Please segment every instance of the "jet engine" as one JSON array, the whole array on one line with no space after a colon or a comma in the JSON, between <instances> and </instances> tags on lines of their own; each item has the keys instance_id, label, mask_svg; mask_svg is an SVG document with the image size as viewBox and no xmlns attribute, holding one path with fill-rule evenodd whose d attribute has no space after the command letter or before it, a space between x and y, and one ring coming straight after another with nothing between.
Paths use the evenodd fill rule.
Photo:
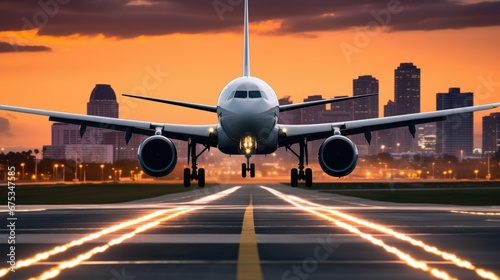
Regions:
<instances>
[{"instance_id":1,"label":"jet engine","mask_svg":"<svg viewBox=\"0 0 500 280\"><path fill-rule=\"evenodd\" d=\"M340 177L348 175L355 169L358 158L358 153L356 145L347 137L340 135L336 135L328 138L321 144L319 151L319 163L324 172L331 176Z\"/></svg>"},{"instance_id":2,"label":"jet engine","mask_svg":"<svg viewBox=\"0 0 500 280\"><path fill-rule=\"evenodd\" d=\"M176 165L177 161L177 153L175 145L166 137L159 135L155 135L148 138L142 142L138 149L138 161L140 166L146 174L155 177L160 177L165 176L172 172Z\"/></svg>"}]
</instances>

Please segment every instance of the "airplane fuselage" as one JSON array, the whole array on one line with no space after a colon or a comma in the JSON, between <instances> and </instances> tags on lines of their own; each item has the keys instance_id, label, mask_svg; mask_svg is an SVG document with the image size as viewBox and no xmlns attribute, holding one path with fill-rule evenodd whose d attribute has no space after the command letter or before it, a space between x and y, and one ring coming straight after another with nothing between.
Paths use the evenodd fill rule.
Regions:
<instances>
[{"instance_id":1,"label":"airplane fuselage","mask_svg":"<svg viewBox=\"0 0 500 280\"><path fill-rule=\"evenodd\" d=\"M217 105L217 114L220 125L217 130L218 144L218 149L222 152L228 154L268 154L274 152L278 147L278 132L277 123L279 112L279 106L277 97L273 89L265 81L252 77L240 77L228 83L220 93Z\"/></svg>"}]
</instances>

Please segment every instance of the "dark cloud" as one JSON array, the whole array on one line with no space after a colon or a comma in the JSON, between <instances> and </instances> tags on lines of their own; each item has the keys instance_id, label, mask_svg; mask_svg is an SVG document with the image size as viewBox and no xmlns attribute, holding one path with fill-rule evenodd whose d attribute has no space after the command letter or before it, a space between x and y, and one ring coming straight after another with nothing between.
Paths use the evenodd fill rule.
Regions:
<instances>
[{"instance_id":1,"label":"dark cloud","mask_svg":"<svg viewBox=\"0 0 500 280\"><path fill-rule=\"evenodd\" d=\"M8 119L1 117L0 118L0 134L1 134L5 136L11 136L10 127L10 123Z\"/></svg>"},{"instance_id":2,"label":"dark cloud","mask_svg":"<svg viewBox=\"0 0 500 280\"><path fill-rule=\"evenodd\" d=\"M51 51L51 48L44 46L39 46L41 45L35 46L11 44L10 44L6 42L0 42L0 53L13 52L34 52L47 51Z\"/></svg>"},{"instance_id":3,"label":"dark cloud","mask_svg":"<svg viewBox=\"0 0 500 280\"><path fill-rule=\"evenodd\" d=\"M87 35L103 34L109 37L129 38L144 35L160 35L178 33L222 32L240 27L242 22L242 0L91 0L87 1L65 0L50 0L32 1L4 0L0 5L0 31L8 31L39 28L39 33L43 35L63 36L76 34ZM251 21L283 20L283 27L276 32L284 34L346 29L365 26L376 19L375 15L380 15L379 21L387 24L388 29L392 31L454 29L473 27L496 26L500 25L500 1L487 1L471 3L454 0L388 0L384 1L350 0L329 1L325 0L270 0L266 1L250 1ZM387 16L388 5L397 6L401 11L397 13L390 13L390 21Z\"/></svg>"}]
</instances>

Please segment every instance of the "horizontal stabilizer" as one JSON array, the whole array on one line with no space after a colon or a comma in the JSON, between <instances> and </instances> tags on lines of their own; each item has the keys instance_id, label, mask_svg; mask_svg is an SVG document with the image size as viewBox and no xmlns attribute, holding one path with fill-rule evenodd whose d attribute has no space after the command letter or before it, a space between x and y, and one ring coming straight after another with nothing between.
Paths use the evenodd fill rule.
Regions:
<instances>
[{"instance_id":1,"label":"horizontal stabilizer","mask_svg":"<svg viewBox=\"0 0 500 280\"><path fill-rule=\"evenodd\" d=\"M216 112L218 107L214 106L192 103L177 101L161 99L148 97L138 96L127 94L121 94L124 96L139 99L162 103L173 105L190 108L198 110L206 111L211 112Z\"/></svg>"},{"instance_id":2,"label":"horizontal stabilizer","mask_svg":"<svg viewBox=\"0 0 500 280\"><path fill-rule=\"evenodd\" d=\"M294 110L319 105L338 102L348 100L374 96L379 94L367 94L365 95L361 95L349 97L341 97L330 99L324 100L320 100L294 104L283 105L279 106L279 111L281 112Z\"/></svg>"}]
</instances>

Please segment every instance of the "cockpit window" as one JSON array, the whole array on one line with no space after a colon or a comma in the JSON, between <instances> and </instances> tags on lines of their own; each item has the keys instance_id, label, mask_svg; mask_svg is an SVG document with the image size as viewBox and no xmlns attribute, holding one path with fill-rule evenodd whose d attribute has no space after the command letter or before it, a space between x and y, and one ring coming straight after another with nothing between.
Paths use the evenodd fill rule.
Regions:
<instances>
[{"instance_id":1,"label":"cockpit window","mask_svg":"<svg viewBox=\"0 0 500 280\"><path fill-rule=\"evenodd\" d=\"M249 91L249 97L252 98L262 98L261 92L259 91Z\"/></svg>"},{"instance_id":2,"label":"cockpit window","mask_svg":"<svg viewBox=\"0 0 500 280\"><path fill-rule=\"evenodd\" d=\"M247 98L247 91L236 91L234 97L235 98Z\"/></svg>"}]
</instances>

